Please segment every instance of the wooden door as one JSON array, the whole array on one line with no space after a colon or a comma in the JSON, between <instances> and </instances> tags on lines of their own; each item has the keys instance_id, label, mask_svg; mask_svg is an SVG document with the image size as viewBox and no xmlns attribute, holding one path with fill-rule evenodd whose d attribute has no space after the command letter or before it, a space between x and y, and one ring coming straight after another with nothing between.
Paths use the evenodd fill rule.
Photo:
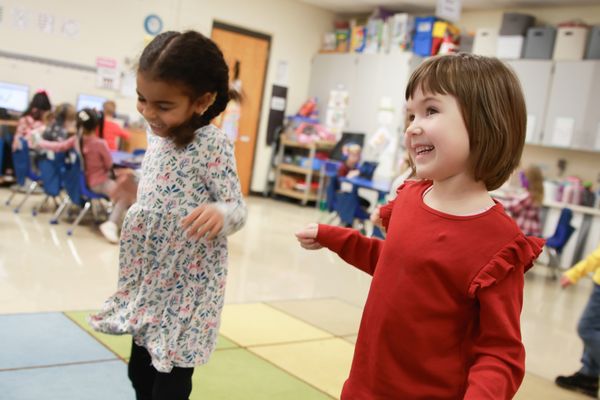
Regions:
<instances>
[{"instance_id":1,"label":"wooden door","mask_svg":"<svg viewBox=\"0 0 600 400\"><path fill-rule=\"evenodd\" d=\"M251 183L253 166L264 88L270 45L270 37L263 34L251 32L238 28L228 26L218 23L214 23L212 31L212 39L220 48L230 69L230 74L233 74L235 64L238 63L243 97L240 114L238 135L235 144L235 154L237 166L237 170L240 180L243 194L248 195Z\"/></svg>"}]
</instances>

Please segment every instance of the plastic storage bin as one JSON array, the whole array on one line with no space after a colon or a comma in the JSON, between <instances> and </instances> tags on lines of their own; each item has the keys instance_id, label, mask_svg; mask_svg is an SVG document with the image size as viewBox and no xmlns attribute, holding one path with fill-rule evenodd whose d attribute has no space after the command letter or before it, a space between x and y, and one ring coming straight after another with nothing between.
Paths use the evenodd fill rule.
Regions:
<instances>
[{"instance_id":1,"label":"plastic storage bin","mask_svg":"<svg viewBox=\"0 0 600 400\"><path fill-rule=\"evenodd\" d=\"M502 23L500 30L500 36L525 36L528 29L534 25L535 19L533 16L525 14L517 13L504 13Z\"/></svg>"},{"instance_id":2,"label":"plastic storage bin","mask_svg":"<svg viewBox=\"0 0 600 400\"><path fill-rule=\"evenodd\" d=\"M556 29L552 27L535 27L529 29L527 32L527 36L525 42L523 54L523 58L528 59L552 59L556 35Z\"/></svg>"},{"instance_id":3,"label":"plastic storage bin","mask_svg":"<svg viewBox=\"0 0 600 400\"><path fill-rule=\"evenodd\" d=\"M476 33L473 44L473 53L476 54L486 56L496 56L497 41L498 37L496 29L486 28L481 28L476 31Z\"/></svg>"},{"instance_id":4,"label":"plastic storage bin","mask_svg":"<svg viewBox=\"0 0 600 400\"><path fill-rule=\"evenodd\" d=\"M432 44L433 36L432 38L433 28L434 24L437 18L432 16L430 17L419 17L415 18L415 34L413 40L413 53L423 56L429 56L431 52Z\"/></svg>"},{"instance_id":5,"label":"plastic storage bin","mask_svg":"<svg viewBox=\"0 0 600 400\"><path fill-rule=\"evenodd\" d=\"M582 60L584 55L588 30L584 27L559 27L557 32L556 41L553 54L553 60Z\"/></svg>"},{"instance_id":6,"label":"plastic storage bin","mask_svg":"<svg viewBox=\"0 0 600 400\"><path fill-rule=\"evenodd\" d=\"M496 57L503 59L517 59L521 58L522 53L525 40L524 36L516 35L511 36L499 36L497 40Z\"/></svg>"},{"instance_id":7,"label":"plastic storage bin","mask_svg":"<svg viewBox=\"0 0 600 400\"><path fill-rule=\"evenodd\" d=\"M600 59L600 26L594 26L591 31L589 38L585 58L588 59Z\"/></svg>"}]
</instances>

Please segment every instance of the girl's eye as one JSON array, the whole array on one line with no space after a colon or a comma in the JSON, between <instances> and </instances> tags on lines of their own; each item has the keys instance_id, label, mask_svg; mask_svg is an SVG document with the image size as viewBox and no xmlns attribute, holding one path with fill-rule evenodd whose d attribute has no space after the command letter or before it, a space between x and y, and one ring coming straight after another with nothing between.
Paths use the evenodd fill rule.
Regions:
<instances>
[{"instance_id":1,"label":"girl's eye","mask_svg":"<svg viewBox=\"0 0 600 400\"><path fill-rule=\"evenodd\" d=\"M161 111L168 111L171 109L168 107L162 106L158 106L158 109Z\"/></svg>"},{"instance_id":2,"label":"girl's eye","mask_svg":"<svg viewBox=\"0 0 600 400\"><path fill-rule=\"evenodd\" d=\"M140 97L138 97L137 101L143 103L145 102L145 99Z\"/></svg>"},{"instance_id":3,"label":"girl's eye","mask_svg":"<svg viewBox=\"0 0 600 400\"><path fill-rule=\"evenodd\" d=\"M432 107L428 107L426 111L426 115L429 116L435 114L439 113L438 112L438 110Z\"/></svg>"},{"instance_id":4,"label":"girl's eye","mask_svg":"<svg viewBox=\"0 0 600 400\"><path fill-rule=\"evenodd\" d=\"M414 114L409 114L408 117L408 121L410 122L414 121L415 117Z\"/></svg>"}]
</instances>

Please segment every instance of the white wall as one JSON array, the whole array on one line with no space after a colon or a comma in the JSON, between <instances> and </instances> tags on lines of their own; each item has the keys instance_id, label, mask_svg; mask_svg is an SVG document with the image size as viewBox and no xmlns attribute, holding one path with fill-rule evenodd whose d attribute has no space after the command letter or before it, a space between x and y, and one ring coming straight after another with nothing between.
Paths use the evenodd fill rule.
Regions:
<instances>
[{"instance_id":1,"label":"white wall","mask_svg":"<svg viewBox=\"0 0 600 400\"><path fill-rule=\"evenodd\" d=\"M0 27L0 51L29 55L70 62L95 67L96 57L111 57L123 65L127 59L136 61L148 38L142 25L147 14L157 14L162 18L165 30L196 29L209 37L214 20L271 35L272 39L263 106L260 123L251 190L262 192L270 158L270 150L265 144L269 96L279 61L286 61L289 67L288 100L287 113L294 113L306 98L310 73L310 60L319 49L322 33L331 30L334 14L316 7L291 0L129 0L125 1L105 0L101 2L58 0L47 2L39 0L3 0L0 4L4 9ZM122 97L118 92L95 88L95 74L87 72L0 57L0 80L29 85L32 92L39 88L47 89L54 104L66 101L74 103L79 93L94 94L115 99L120 111L137 117L135 99ZM40 12L55 16L54 32L50 34L41 33L37 25ZM72 39L60 33L62 22L70 18L79 22L80 34ZM29 25L22 30L16 28L13 22L14 9L24 10L29 18Z\"/></svg>"}]
</instances>

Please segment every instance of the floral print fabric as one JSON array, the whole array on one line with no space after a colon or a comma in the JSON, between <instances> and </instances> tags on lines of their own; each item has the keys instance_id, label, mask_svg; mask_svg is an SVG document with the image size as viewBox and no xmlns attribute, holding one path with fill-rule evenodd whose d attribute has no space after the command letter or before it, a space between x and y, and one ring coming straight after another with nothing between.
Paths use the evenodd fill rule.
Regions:
<instances>
[{"instance_id":1,"label":"floral print fabric","mask_svg":"<svg viewBox=\"0 0 600 400\"><path fill-rule=\"evenodd\" d=\"M152 356L152 364L159 372L168 372L174 367L193 367L206 362L215 347L223 304L227 270L227 235L239 230L245 222L247 210L242 198L231 144L224 133L211 124L197 130L194 141L182 149L177 149L171 140L149 134L149 146L142 165L142 176L138 189L137 202L129 209L123 225L120 246L118 290L105 303L102 311L90 317L89 323L96 330L111 334L132 334L136 343L146 348ZM202 204L215 204L224 215L224 227L215 239L190 240L181 226L181 219Z\"/></svg>"}]
</instances>

